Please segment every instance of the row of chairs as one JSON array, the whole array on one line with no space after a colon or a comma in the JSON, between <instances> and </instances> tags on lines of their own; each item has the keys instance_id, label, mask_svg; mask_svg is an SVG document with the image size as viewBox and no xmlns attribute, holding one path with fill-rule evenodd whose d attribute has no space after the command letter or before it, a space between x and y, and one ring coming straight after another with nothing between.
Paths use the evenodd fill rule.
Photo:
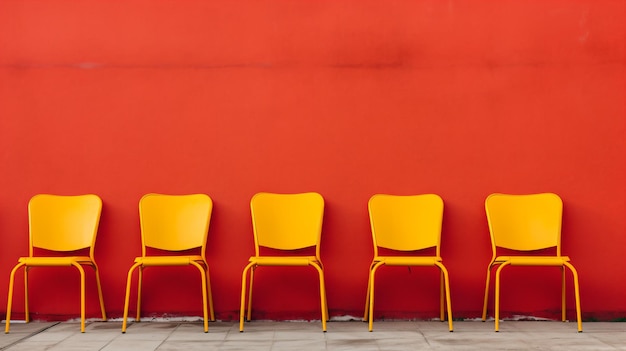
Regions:
<instances>
[{"instance_id":1,"label":"row of chairs","mask_svg":"<svg viewBox=\"0 0 626 351\"><path fill-rule=\"evenodd\" d=\"M578 276L568 257L561 255L561 231L562 201L555 193L524 195L491 194L485 203L493 254L487 270L482 319L486 321L491 274L495 267L495 331L499 330L500 273L505 266L555 266L562 270L562 320L566 321L565 290L565 266L571 270L574 280L578 332L582 332ZM258 193L250 200L255 252L242 272L240 316L240 332L244 331L244 320L251 320L252 290L255 269L261 266L310 266L318 271L322 329L326 332L326 323L329 319L323 266L320 256L320 242L325 201L319 193L291 194ZM215 320L206 250L207 236L213 204L211 198L204 194L178 195L146 194L139 203L142 251L128 271L125 296L122 331L126 332L133 272L138 271L136 321L140 321L143 269L153 266L195 266L201 273L204 331L208 333L208 320ZM449 276L440 254L443 202L439 195L429 194L403 196L379 194L371 197L368 206L374 249L374 257L370 266L364 318L368 323L369 330L373 331L375 280L376 273L381 266L432 266L440 269L440 319L444 322L446 310L449 330L453 331ZM94 248L102 205L101 199L95 195L64 196L41 194L33 197L29 203L29 255L19 259L10 276L5 332L9 333L15 273L20 268L25 266L25 321L29 322L28 287L28 273L31 268L45 266L75 266L80 273L81 333L85 330L85 265L94 269L102 317L106 319L101 283L94 255ZM69 254L48 256L41 253L55 251ZM73 256L79 250L89 251L85 256ZM193 249L199 250L194 256L187 253ZM544 254L546 249L552 249L554 253ZM532 255L538 250L544 250L540 255ZM499 254L502 249L507 250L505 255Z\"/></svg>"}]
</instances>

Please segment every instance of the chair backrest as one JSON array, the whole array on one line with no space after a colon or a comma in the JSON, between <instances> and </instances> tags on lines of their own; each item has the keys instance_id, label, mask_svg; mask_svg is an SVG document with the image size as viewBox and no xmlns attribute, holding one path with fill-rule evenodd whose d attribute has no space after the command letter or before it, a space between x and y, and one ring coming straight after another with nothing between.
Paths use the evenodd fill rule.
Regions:
<instances>
[{"instance_id":1,"label":"chair backrest","mask_svg":"<svg viewBox=\"0 0 626 351\"><path fill-rule=\"evenodd\" d=\"M556 247L558 256L560 253L560 245L563 203L558 195L551 193L541 193L539 194L518 195L500 194L492 194L487 197L485 204L486 211L493 249L495 254L496 247L522 251L532 251Z\"/></svg>"},{"instance_id":2,"label":"chair backrest","mask_svg":"<svg viewBox=\"0 0 626 351\"><path fill-rule=\"evenodd\" d=\"M255 194L251 200L251 211L255 241L256 254L259 255L259 247L265 247L282 250L295 250L315 246L318 257L324 209L324 199L319 193L309 192L310 193L288 194L262 193Z\"/></svg>"},{"instance_id":3,"label":"chair backrest","mask_svg":"<svg viewBox=\"0 0 626 351\"><path fill-rule=\"evenodd\" d=\"M405 196L377 194L370 198L368 205L375 255L378 256L378 247L401 251L415 251L435 247L437 256L439 256L440 243L443 214L443 201L440 196L433 194L411 195Z\"/></svg>"},{"instance_id":4,"label":"chair backrest","mask_svg":"<svg viewBox=\"0 0 626 351\"><path fill-rule=\"evenodd\" d=\"M204 256L213 203L210 197L204 194L175 195L147 194L140 199L139 205L142 246L142 255L146 255L146 247L170 251L182 251L200 247Z\"/></svg>"},{"instance_id":5,"label":"chair backrest","mask_svg":"<svg viewBox=\"0 0 626 351\"><path fill-rule=\"evenodd\" d=\"M29 254L33 257L33 248L39 248L48 250L68 252L87 248L91 248L92 255L96 238L102 206L102 201L98 196L93 194L73 196L67 196L44 194L39 194L31 198L28 205L29 219L29 233L30 241Z\"/></svg>"}]
</instances>

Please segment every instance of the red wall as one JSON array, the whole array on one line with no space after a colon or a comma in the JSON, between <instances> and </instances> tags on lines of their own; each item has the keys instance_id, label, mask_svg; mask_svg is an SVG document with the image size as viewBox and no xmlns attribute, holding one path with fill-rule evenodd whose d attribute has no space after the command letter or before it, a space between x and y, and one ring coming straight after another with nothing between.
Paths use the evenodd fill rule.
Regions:
<instances>
[{"instance_id":1,"label":"red wall","mask_svg":"<svg viewBox=\"0 0 626 351\"><path fill-rule=\"evenodd\" d=\"M445 201L442 256L450 272L454 316L472 318L480 316L486 266L491 256L483 202L488 193L556 192L564 199L563 249L579 270L584 317L608 320L626 315L626 249L625 76L626 3L618 0L506 1L199 1L130 0L126 1L0 0L0 287L8 285L9 272L19 256L27 254L27 201L36 193L97 193L105 201L95 255L102 271L107 309L111 317L121 316L126 271L140 251L137 204L143 193L207 193L215 200L208 249L218 319L237 319L241 272L253 250L248 200L257 192L319 192L327 199L321 256L327 269L328 300L332 316L361 316L372 248L365 202L373 193L438 193ZM319 318L316 272L302 268L259 269L255 302L257 318ZM404 318L437 316L437 276L435 269L381 269L377 299L377 316ZM559 305L559 271L511 268L505 272L502 307L507 313L558 318ZM146 271L145 313L155 315L200 315L199 278L194 270L153 269ZM78 316L78 274L70 269L34 270L31 278L34 318L65 318ZM99 316L93 283L89 279L89 316ZM23 310L22 284L17 284L15 308L18 317ZM0 289L0 303L7 300L5 288Z\"/></svg>"}]
</instances>

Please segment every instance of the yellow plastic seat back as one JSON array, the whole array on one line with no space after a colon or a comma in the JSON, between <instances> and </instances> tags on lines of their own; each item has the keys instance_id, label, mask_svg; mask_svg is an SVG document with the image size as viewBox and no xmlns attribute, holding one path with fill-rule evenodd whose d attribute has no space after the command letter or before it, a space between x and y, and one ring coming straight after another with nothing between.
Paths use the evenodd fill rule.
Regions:
<instances>
[{"instance_id":1,"label":"yellow plastic seat back","mask_svg":"<svg viewBox=\"0 0 626 351\"><path fill-rule=\"evenodd\" d=\"M142 238L144 248L149 247L162 250L181 251L205 246L213 204L209 196L202 194L180 195L147 194L141 198L139 207Z\"/></svg>"},{"instance_id":2,"label":"yellow plastic seat back","mask_svg":"<svg viewBox=\"0 0 626 351\"><path fill-rule=\"evenodd\" d=\"M441 235L443 212L443 201L437 194L429 194L406 196L398 196L382 194L377 194L370 198L368 205L371 226L375 249L379 247L402 251L414 251L434 247L439 248Z\"/></svg>"},{"instance_id":3,"label":"yellow plastic seat back","mask_svg":"<svg viewBox=\"0 0 626 351\"><path fill-rule=\"evenodd\" d=\"M282 250L295 250L315 246L319 247L323 219L324 203L323 197L317 193L288 194L262 193L255 194L251 201L251 211L257 256L259 246Z\"/></svg>"},{"instance_id":4,"label":"yellow plastic seat back","mask_svg":"<svg viewBox=\"0 0 626 351\"><path fill-rule=\"evenodd\" d=\"M500 247L513 250L528 251L557 247L560 256L560 243L563 202L558 195L551 193L542 193L540 194L519 195L493 194L488 197L485 204L489 227L492 238L492 244L496 247Z\"/></svg>"},{"instance_id":5,"label":"yellow plastic seat back","mask_svg":"<svg viewBox=\"0 0 626 351\"><path fill-rule=\"evenodd\" d=\"M93 247L96 237L102 206L101 199L95 195L65 196L41 194L34 196L30 201L28 207L29 212L30 244L30 253L31 257L33 247L56 251L72 251Z\"/></svg>"}]
</instances>

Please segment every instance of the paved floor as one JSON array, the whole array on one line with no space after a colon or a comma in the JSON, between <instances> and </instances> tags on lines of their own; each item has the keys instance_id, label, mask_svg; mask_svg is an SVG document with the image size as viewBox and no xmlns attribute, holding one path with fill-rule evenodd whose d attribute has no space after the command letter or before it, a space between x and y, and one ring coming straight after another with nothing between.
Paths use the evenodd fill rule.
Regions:
<instances>
[{"instance_id":1,"label":"paved floor","mask_svg":"<svg viewBox=\"0 0 626 351\"><path fill-rule=\"evenodd\" d=\"M451 334L447 328L447 324L436 321L377 321L371 333L367 331L367 324L359 321L339 322L329 322L326 333L322 333L320 322L280 322L254 321L247 323L244 334L239 332L237 322L210 322L209 333L203 333L201 322L145 322L130 324L125 335L121 333L121 322L110 321L106 322L89 322L85 333L81 334L79 323L72 322L54 323L33 322L29 323L11 323L11 333L0 335L0 350L130 350L134 351L157 350L211 351L216 350L365 350L577 350L626 350L626 323L590 322L583 325L584 333L576 333L576 324L551 321L503 321L498 334L493 331L493 322L459 321L454 323L455 331Z\"/></svg>"}]
</instances>

